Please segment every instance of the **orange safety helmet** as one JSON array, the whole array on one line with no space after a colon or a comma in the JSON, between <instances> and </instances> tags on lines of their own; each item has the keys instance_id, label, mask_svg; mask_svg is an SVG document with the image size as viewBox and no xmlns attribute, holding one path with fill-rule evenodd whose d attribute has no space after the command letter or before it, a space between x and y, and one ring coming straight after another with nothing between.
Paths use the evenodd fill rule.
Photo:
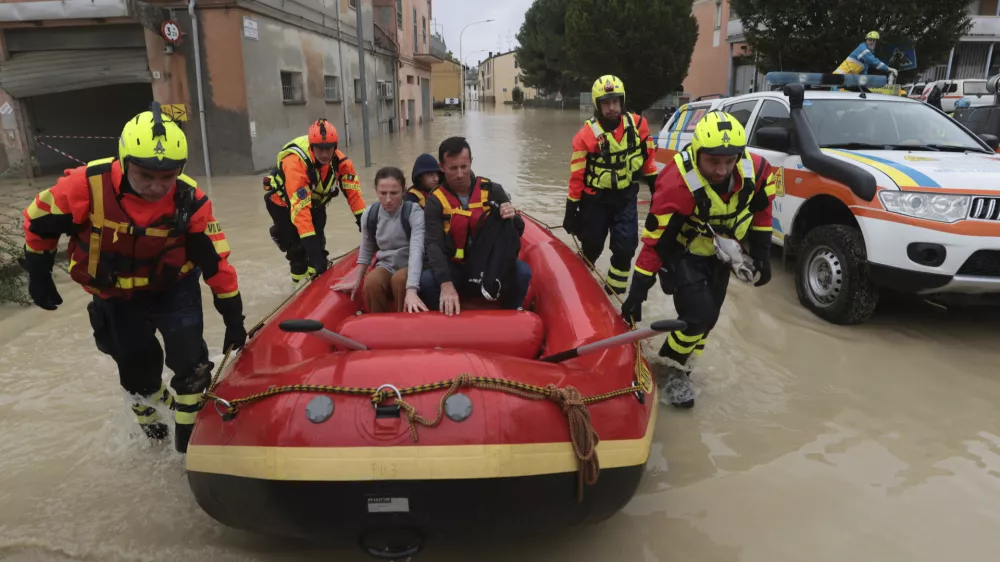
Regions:
<instances>
[{"instance_id":1,"label":"orange safety helmet","mask_svg":"<svg viewBox=\"0 0 1000 562\"><path fill-rule=\"evenodd\" d=\"M317 146L324 148L336 147L339 139L336 129L332 124L323 117L312 124L309 129L308 136L308 141L310 145Z\"/></svg>"}]
</instances>

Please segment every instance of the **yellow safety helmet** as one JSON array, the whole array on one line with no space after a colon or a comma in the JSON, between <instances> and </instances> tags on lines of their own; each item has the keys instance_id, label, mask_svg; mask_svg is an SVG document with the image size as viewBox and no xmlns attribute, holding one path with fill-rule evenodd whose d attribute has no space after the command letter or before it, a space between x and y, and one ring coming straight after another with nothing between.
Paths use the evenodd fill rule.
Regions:
<instances>
[{"instance_id":1,"label":"yellow safety helmet","mask_svg":"<svg viewBox=\"0 0 1000 562\"><path fill-rule=\"evenodd\" d=\"M880 36L879 32L875 31L871 31L866 35L865 39L868 40L872 39L875 40L879 40Z\"/></svg>"},{"instance_id":2,"label":"yellow safety helmet","mask_svg":"<svg viewBox=\"0 0 1000 562\"><path fill-rule=\"evenodd\" d=\"M692 156L696 159L699 153L718 155L740 155L744 152L747 142L745 130L742 124L730 114L717 110L706 113L696 125L691 143Z\"/></svg>"},{"instance_id":3,"label":"yellow safety helmet","mask_svg":"<svg viewBox=\"0 0 1000 562\"><path fill-rule=\"evenodd\" d=\"M160 104L154 101L151 105L151 110L138 114L126 123L121 133L119 145L119 158L124 170L130 162L145 168L156 170L167 170L184 169L188 155L188 148L185 134L173 119L162 113Z\"/></svg>"},{"instance_id":4,"label":"yellow safety helmet","mask_svg":"<svg viewBox=\"0 0 1000 562\"><path fill-rule=\"evenodd\" d=\"M592 100L595 108L600 109L599 104L601 100L620 96L623 107L625 102L625 90L622 81L617 77L613 75L604 75L597 79L592 86Z\"/></svg>"}]
</instances>

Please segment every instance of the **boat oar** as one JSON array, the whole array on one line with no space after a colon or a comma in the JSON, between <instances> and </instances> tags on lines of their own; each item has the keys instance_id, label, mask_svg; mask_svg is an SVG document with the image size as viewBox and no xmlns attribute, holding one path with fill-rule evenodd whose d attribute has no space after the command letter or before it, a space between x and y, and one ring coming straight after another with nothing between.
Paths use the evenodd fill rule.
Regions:
<instances>
[{"instance_id":1,"label":"boat oar","mask_svg":"<svg viewBox=\"0 0 1000 562\"><path fill-rule=\"evenodd\" d=\"M311 333L333 344L352 350L365 350L369 349L365 345L345 337L332 331L325 329L322 322L315 320L301 319L283 321L279 325L279 329L284 332L297 333Z\"/></svg>"},{"instance_id":2,"label":"boat oar","mask_svg":"<svg viewBox=\"0 0 1000 562\"><path fill-rule=\"evenodd\" d=\"M687 324L679 320L660 320L652 323L650 327L621 334L544 357L538 360L545 362L556 363L593 352L603 350L615 346L625 344L652 337L664 332L686 329Z\"/></svg>"}]
</instances>

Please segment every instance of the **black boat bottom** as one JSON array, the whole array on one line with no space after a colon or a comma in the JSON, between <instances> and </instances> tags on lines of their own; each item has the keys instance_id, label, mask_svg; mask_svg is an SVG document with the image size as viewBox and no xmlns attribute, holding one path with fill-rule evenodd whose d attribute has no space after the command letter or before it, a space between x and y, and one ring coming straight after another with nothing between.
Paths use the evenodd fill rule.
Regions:
<instances>
[{"instance_id":1,"label":"black boat bottom","mask_svg":"<svg viewBox=\"0 0 1000 562\"><path fill-rule=\"evenodd\" d=\"M230 527L276 536L297 538L320 542L360 541L365 550L377 557L380 550L387 559L406 558L410 549L419 550L424 540L473 531L489 535L502 534L508 539L517 530L539 531L602 521L622 509L635 494L644 471L644 465L602 469L596 485L584 487L582 501L578 501L577 472L489 479L346 481L277 481L198 472L188 472L189 483L198 503L211 517Z\"/></svg>"}]
</instances>

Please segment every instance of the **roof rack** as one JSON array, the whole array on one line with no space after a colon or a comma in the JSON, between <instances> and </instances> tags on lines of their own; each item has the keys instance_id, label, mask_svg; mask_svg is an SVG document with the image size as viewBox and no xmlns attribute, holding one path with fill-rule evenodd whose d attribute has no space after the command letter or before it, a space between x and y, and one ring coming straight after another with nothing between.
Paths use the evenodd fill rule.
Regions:
<instances>
[{"instance_id":1,"label":"roof rack","mask_svg":"<svg viewBox=\"0 0 1000 562\"><path fill-rule=\"evenodd\" d=\"M807 89L816 89L837 87L846 89L867 88L880 88L887 85L889 79L885 76L873 75L839 74L787 72L783 71L774 71L766 74L765 79L771 90L780 90L787 84L800 84Z\"/></svg>"}]
</instances>

